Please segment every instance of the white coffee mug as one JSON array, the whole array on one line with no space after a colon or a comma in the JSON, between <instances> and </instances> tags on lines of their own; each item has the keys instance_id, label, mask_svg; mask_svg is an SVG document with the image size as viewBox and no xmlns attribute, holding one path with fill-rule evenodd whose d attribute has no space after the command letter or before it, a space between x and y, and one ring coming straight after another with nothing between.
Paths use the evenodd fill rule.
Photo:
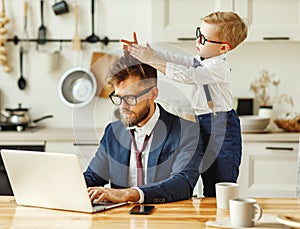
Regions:
<instances>
[{"instance_id":1,"label":"white coffee mug","mask_svg":"<svg viewBox=\"0 0 300 229\"><path fill-rule=\"evenodd\" d=\"M257 204L255 199L249 198L234 198L236 199L232 199L229 201L230 209L230 220L231 226L236 227L250 227L254 226L254 222L259 220L262 216L262 208Z\"/></svg>"},{"instance_id":2,"label":"white coffee mug","mask_svg":"<svg viewBox=\"0 0 300 229\"><path fill-rule=\"evenodd\" d=\"M236 183L228 182L219 182L221 183L216 183L215 187L216 189L216 194L217 208L226 209L230 208L229 207L229 200L234 198L238 197L239 187L240 186Z\"/></svg>"}]
</instances>

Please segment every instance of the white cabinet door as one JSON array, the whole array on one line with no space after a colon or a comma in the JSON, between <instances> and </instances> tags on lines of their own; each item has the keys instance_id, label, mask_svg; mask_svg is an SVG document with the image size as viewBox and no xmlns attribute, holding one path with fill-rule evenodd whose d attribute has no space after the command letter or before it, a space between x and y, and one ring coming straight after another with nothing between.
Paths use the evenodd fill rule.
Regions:
<instances>
[{"instance_id":1,"label":"white cabinet door","mask_svg":"<svg viewBox=\"0 0 300 229\"><path fill-rule=\"evenodd\" d=\"M46 151L48 152L52 152L69 153L76 154L79 158L82 171L85 171L89 163L95 154L98 148L98 144L96 143L74 143L73 141L69 141L57 142L47 141L46 146Z\"/></svg>"},{"instance_id":2,"label":"white cabinet door","mask_svg":"<svg viewBox=\"0 0 300 229\"><path fill-rule=\"evenodd\" d=\"M149 27L151 23L151 12L150 8L151 4L151 0L103 0L99 1L95 1L95 21L96 31L102 39L104 35L110 38L108 39L132 39L132 34L134 31L137 32L139 41L143 40L141 39L149 40L151 35L151 31ZM90 1L82 0L83 4ZM83 15L80 17L87 17L90 15ZM119 46L121 44L116 44Z\"/></svg>"},{"instance_id":3,"label":"white cabinet door","mask_svg":"<svg viewBox=\"0 0 300 229\"><path fill-rule=\"evenodd\" d=\"M209 1L205 0L191 0L187 1L177 0L152 0L152 41L166 41L166 42L170 41L187 40L195 40L195 33L196 27L200 25L201 18L205 16L209 13L218 10L233 10L233 0L213 0Z\"/></svg>"},{"instance_id":4,"label":"white cabinet door","mask_svg":"<svg viewBox=\"0 0 300 229\"><path fill-rule=\"evenodd\" d=\"M296 183L298 143L287 143L249 142L243 142L243 149L242 162L240 168L240 174L237 182L240 184L240 196L263 197L296 197Z\"/></svg>"},{"instance_id":5,"label":"white cabinet door","mask_svg":"<svg viewBox=\"0 0 300 229\"><path fill-rule=\"evenodd\" d=\"M280 40L285 40L300 41L300 0L275 0L234 0L234 9L239 15L248 19L249 25L249 35L246 41Z\"/></svg>"},{"instance_id":6,"label":"white cabinet door","mask_svg":"<svg viewBox=\"0 0 300 229\"><path fill-rule=\"evenodd\" d=\"M74 146L74 150L76 154L77 154L80 159L81 167L84 172L87 168L90 162L94 156L99 146L97 145L99 144L87 143L75 143Z\"/></svg>"}]
</instances>

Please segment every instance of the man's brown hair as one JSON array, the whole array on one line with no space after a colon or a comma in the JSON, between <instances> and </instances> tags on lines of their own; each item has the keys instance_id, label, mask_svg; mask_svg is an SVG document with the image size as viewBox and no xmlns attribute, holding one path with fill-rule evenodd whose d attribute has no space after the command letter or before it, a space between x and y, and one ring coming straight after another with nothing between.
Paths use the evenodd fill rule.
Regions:
<instances>
[{"instance_id":1,"label":"man's brown hair","mask_svg":"<svg viewBox=\"0 0 300 229\"><path fill-rule=\"evenodd\" d=\"M107 82L113 86L117 85L131 76L137 76L144 82L146 82L151 84L151 86L156 86L157 84L157 70L151 66L140 62L129 54L125 52L124 56L121 57L114 62L107 76Z\"/></svg>"}]
</instances>

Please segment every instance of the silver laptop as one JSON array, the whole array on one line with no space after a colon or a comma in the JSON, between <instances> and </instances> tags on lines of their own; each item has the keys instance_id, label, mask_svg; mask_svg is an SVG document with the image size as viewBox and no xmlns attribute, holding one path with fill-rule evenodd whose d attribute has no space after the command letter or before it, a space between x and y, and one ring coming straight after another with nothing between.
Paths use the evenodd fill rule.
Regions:
<instances>
[{"instance_id":1,"label":"silver laptop","mask_svg":"<svg viewBox=\"0 0 300 229\"><path fill-rule=\"evenodd\" d=\"M25 206L43 207L46 208L68 210L92 213L124 205L125 203L121 203L115 204L107 202L95 205L92 204L89 198L85 181L80 165L78 157L74 154L59 153L16 150L8 150L2 149L1 153L8 176L17 204Z\"/></svg>"}]
</instances>

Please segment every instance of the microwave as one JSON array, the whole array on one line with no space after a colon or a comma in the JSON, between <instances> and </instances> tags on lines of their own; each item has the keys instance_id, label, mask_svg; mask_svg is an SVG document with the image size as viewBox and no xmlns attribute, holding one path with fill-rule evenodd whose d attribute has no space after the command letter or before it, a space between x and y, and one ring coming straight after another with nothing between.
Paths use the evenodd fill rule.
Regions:
<instances>
[{"instance_id":1,"label":"microwave","mask_svg":"<svg viewBox=\"0 0 300 229\"><path fill-rule=\"evenodd\" d=\"M257 112L257 107L254 98L238 98L234 101L237 103L235 107L236 107L237 113L239 116L246 115L255 115Z\"/></svg>"}]
</instances>

